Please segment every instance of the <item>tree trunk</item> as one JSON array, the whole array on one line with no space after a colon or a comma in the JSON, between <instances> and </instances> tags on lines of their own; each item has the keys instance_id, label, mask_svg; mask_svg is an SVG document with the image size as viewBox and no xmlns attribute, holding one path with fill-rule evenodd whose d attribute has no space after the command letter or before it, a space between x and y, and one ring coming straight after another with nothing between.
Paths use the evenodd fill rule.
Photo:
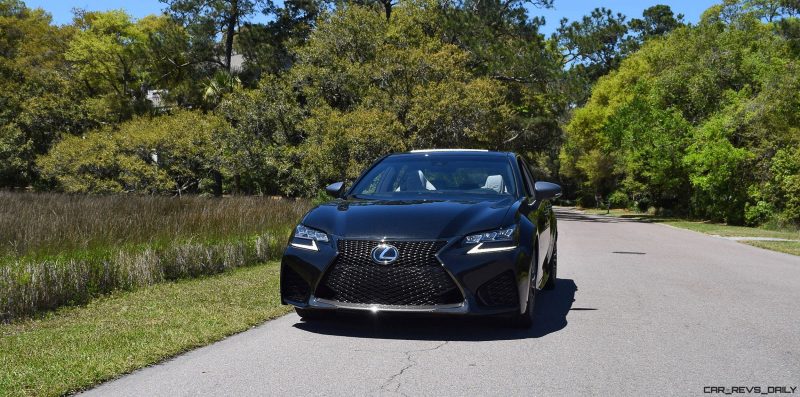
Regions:
<instances>
[{"instance_id":1,"label":"tree trunk","mask_svg":"<svg viewBox=\"0 0 800 397\"><path fill-rule=\"evenodd\" d=\"M233 42L234 36L236 33L235 31L238 24L238 18L239 14L238 5L238 0L233 0L231 3L231 13L228 19L227 24L227 28L225 40L225 65L228 72L231 72L231 63Z\"/></svg>"},{"instance_id":2,"label":"tree trunk","mask_svg":"<svg viewBox=\"0 0 800 397\"><path fill-rule=\"evenodd\" d=\"M221 173L217 170L213 170L212 172L212 176L214 180L213 192L214 196L219 197L221 197L223 193L223 178Z\"/></svg>"},{"instance_id":3,"label":"tree trunk","mask_svg":"<svg viewBox=\"0 0 800 397\"><path fill-rule=\"evenodd\" d=\"M392 8L392 1L390 0L382 0L382 1L385 11L386 20L389 21L391 16Z\"/></svg>"}]
</instances>

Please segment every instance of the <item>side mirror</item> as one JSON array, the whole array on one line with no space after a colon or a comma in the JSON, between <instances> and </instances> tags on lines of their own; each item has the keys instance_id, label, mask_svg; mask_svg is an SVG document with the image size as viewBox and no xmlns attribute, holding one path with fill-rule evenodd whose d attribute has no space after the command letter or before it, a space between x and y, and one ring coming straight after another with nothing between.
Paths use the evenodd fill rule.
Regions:
<instances>
[{"instance_id":1,"label":"side mirror","mask_svg":"<svg viewBox=\"0 0 800 397\"><path fill-rule=\"evenodd\" d=\"M558 185L553 183L545 182L536 182L534 187L535 195L536 200L546 200L560 197L562 194L562 188Z\"/></svg>"},{"instance_id":2,"label":"side mirror","mask_svg":"<svg viewBox=\"0 0 800 397\"><path fill-rule=\"evenodd\" d=\"M344 182L336 182L331 184L326 187L326 193L331 196L338 198L340 197L344 186Z\"/></svg>"}]
</instances>

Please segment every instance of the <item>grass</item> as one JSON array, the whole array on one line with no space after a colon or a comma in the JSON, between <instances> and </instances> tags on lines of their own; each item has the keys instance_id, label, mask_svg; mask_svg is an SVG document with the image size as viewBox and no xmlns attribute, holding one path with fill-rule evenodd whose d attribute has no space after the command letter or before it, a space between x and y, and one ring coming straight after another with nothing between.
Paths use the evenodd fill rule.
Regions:
<instances>
[{"instance_id":1,"label":"grass","mask_svg":"<svg viewBox=\"0 0 800 397\"><path fill-rule=\"evenodd\" d=\"M637 218L669 225L707 234L725 237L757 237L778 238L790 240L800 240L800 231L786 228L778 229L759 228L729 225L704 221L697 221L657 216L645 213L640 213L622 209L613 209L609 211L598 209L584 209L587 214L604 215L627 218ZM800 256L800 242L796 241L740 241L753 246Z\"/></svg>"},{"instance_id":2,"label":"grass","mask_svg":"<svg viewBox=\"0 0 800 397\"><path fill-rule=\"evenodd\" d=\"M0 192L0 257L16 257L56 255L71 251L144 244L167 243L177 240L199 239L204 240L224 239L233 236L250 236L297 221L309 209L310 203L304 200L291 200L252 196L217 198L190 196L178 198L155 196L117 195L102 196L70 195L50 193L22 193Z\"/></svg>"},{"instance_id":3,"label":"grass","mask_svg":"<svg viewBox=\"0 0 800 397\"><path fill-rule=\"evenodd\" d=\"M279 272L277 263L271 262L198 279L163 283L129 292L117 292L95 300L84 306L63 308L33 319L21 320L0 326L0 395L31 395L54 396L80 390L188 350L211 343L287 312L287 308L279 304L278 289Z\"/></svg>"},{"instance_id":4,"label":"grass","mask_svg":"<svg viewBox=\"0 0 800 397\"><path fill-rule=\"evenodd\" d=\"M202 197L175 198L151 196L89 196L0 192L0 321L7 321L67 305L81 304L113 291L130 290L162 282L219 273L231 269L275 259L280 255L291 229L310 205L308 201L253 197L232 197L219 199Z\"/></svg>"},{"instance_id":5,"label":"grass","mask_svg":"<svg viewBox=\"0 0 800 397\"><path fill-rule=\"evenodd\" d=\"M746 244L762 248L785 253L800 256L800 242L792 242L770 241L744 241Z\"/></svg>"},{"instance_id":6,"label":"grass","mask_svg":"<svg viewBox=\"0 0 800 397\"><path fill-rule=\"evenodd\" d=\"M670 225L696 231L707 234L716 235L726 237L758 237L779 238L800 240L800 232L785 229L783 230L772 230L760 228L727 225L723 224L702 222L678 220L670 220L662 222Z\"/></svg>"}]
</instances>

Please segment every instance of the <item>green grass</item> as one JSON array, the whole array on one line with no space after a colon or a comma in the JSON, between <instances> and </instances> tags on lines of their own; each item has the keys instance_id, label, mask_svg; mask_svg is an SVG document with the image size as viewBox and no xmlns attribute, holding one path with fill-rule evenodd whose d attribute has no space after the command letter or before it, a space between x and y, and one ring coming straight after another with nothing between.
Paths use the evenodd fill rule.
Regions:
<instances>
[{"instance_id":1,"label":"green grass","mask_svg":"<svg viewBox=\"0 0 800 397\"><path fill-rule=\"evenodd\" d=\"M83 389L196 347L203 346L287 312L288 308L280 305L278 296L279 268L275 261L203 278L163 283L130 292L118 292L94 300L85 306L63 308L36 318L0 325L0 395L59 395Z\"/></svg>"},{"instance_id":2,"label":"green grass","mask_svg":"<svg viewBox=\"0 0 800 397\"><path fill-rule=\"evenodd\" d=\"M640 213L622 209L613 209L607 214L606 210L593 209L585 209L586 214L603 215L626 218L632 218L661 223L676 227L692 230L697 232L725 237L756 237L779 238L791 240L800 240L800 230L759 228L729 225L704 221L697 221L657 216L645 213ZM740 241L746 244L767 249L796 255L800 255L800 242L794 241L783 242L779 241Z\"/></svg>"},{"instance_id":3,"label":"green grass","mask_svg":"<svg viewBox=\"0 0 800 397\"><path fill-rule=\"evenodd\" d=\"M618 217L630 218L634 217L638 218L641 217L645 217L649 218L653 216L648 214L622 209L611 209L609 210L603 209L587 208L583 208L582 211L588 214L597 215L606 215Z\"/></svg>"},{"instance_id":4,"label":"green grass","mask_svg":"<svg viewBox=\"0 0 800 397\"><path fill-rule=\"evenodd\" d=\"M800 240L800 232L788 230L771 230L759 228L736 226L714 223L679 220L667 220L661 222L669 225L692 230L707 234L716 235L726 237L760 237L779 238Z\"/></svg>"},{"instance_id":5,"label":"green grass","mask_svg":"<svg viewBox=\"0 0 800 397\"><path fill-rule=\"evenodd\" d=\"M762 248L785 253L800 256L800 242L791 242L769 241L745 241L746 244Z\"/></svg>"}]
</instances>

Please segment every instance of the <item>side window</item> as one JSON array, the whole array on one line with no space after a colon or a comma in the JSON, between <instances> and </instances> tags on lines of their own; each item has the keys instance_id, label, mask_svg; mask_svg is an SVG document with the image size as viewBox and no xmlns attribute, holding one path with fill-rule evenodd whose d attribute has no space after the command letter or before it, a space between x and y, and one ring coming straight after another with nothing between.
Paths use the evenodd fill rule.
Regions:
<instances>
[{"instance_id":1,"label":"side window","mask_svg":"<svg viewBox=\"0 0 800 397\"><path fill-rule=\"evenodd\" d=\"M385 171L377 175L372 179L367 187L368 188L363 189L359 194L374 194L377 190L379 185L384 179L384 177L387 172L388 171Z\"/></svg>"},{"instance_id":2,"label":"side window","mask_svg":"<svg viewBox=\"0 0 800 397\"><path fill-rule=\"evenodd\" d=\"M528 170L527 166L521 158L518 158L518 167L520 171L524 187L524 191L527 196L532 197L534 196L533 183Z\"/></svg>"}]
</instances>

